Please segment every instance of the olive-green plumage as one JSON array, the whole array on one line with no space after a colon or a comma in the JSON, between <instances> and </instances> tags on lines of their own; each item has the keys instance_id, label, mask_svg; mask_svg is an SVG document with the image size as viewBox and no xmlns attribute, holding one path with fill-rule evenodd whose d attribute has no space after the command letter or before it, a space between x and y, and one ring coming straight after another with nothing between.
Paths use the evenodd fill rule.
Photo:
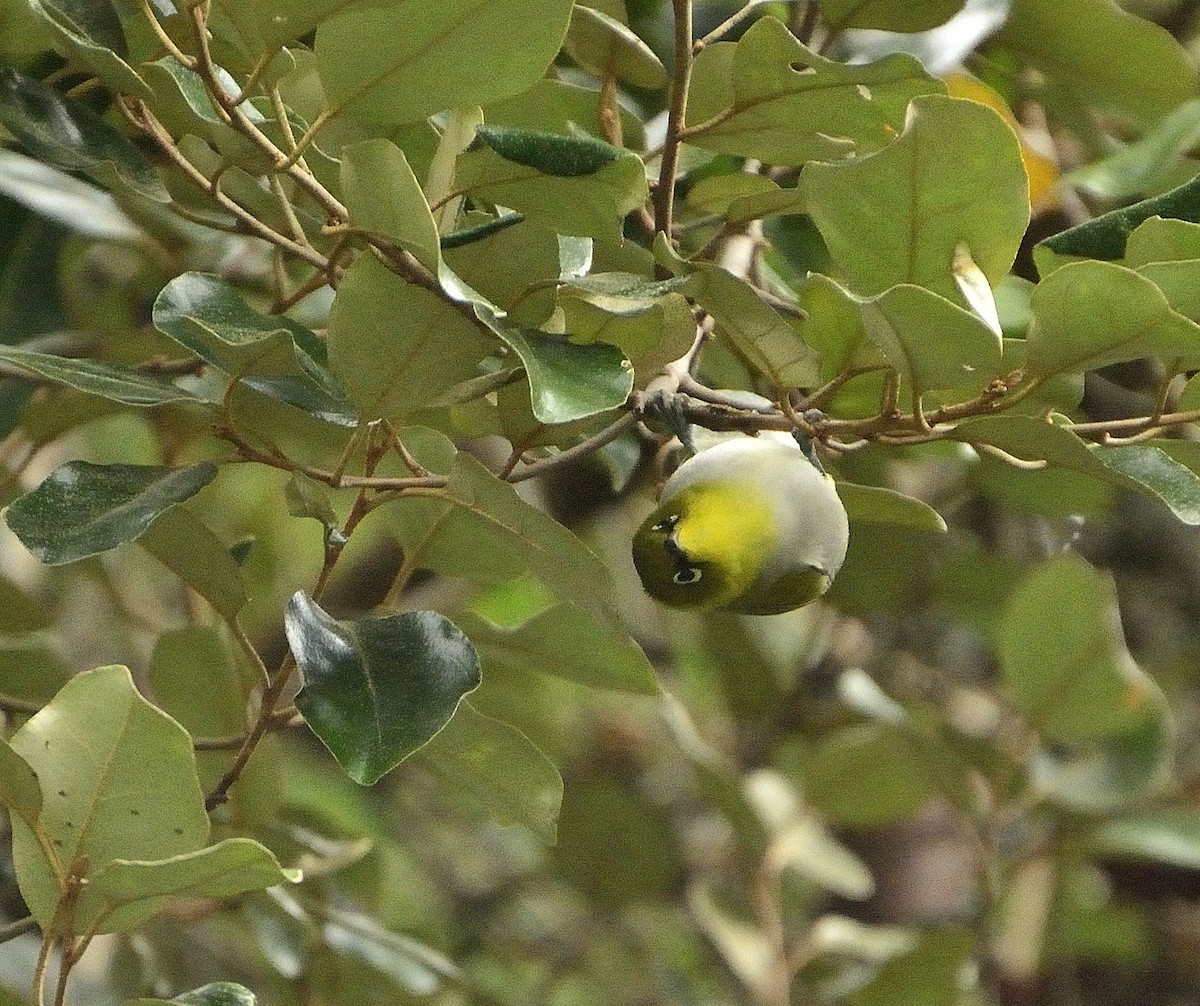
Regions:
<instances>
[{"instance_id":1,"label":"olive-green plumage","mask_svg":"<svg viewBox=\"0 0 1200 1006\"><path fill-rule=\"evenodd\" d=\"M818 470L789 435L766 433L756 437L740 437L717 444L686 461L665 484L659 504L636 533L633 544L634 563L647 592L666 605L684 608L717 608L749 614L774 614L800 607L824 593L843 562L848 541L847 517L830 478Z\"/></svg>"}]
</instances>

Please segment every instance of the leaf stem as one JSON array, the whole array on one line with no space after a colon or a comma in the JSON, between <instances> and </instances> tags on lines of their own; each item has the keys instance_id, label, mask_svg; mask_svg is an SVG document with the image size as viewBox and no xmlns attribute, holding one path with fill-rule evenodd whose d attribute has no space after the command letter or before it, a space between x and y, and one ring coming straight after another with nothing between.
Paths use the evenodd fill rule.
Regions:
<instances>
[{"instance_id":1,"label":"leaf stem","mask_svg":"<svg viewBox=\"0 0 1200 1006\"><path fill-rule=\"evenodd\" d=\"M0 944L13 940L27 933L35 931L39 926L35 918L31 915L0 926Z\"/></svg>"}]
</instances>

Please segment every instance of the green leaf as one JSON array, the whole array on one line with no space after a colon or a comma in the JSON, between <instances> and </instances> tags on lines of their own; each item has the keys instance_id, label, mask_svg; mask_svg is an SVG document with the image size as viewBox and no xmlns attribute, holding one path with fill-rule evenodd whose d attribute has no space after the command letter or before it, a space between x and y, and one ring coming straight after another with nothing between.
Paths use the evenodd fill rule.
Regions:
<instances>
[{"instance_id":1,"label":"green leaf","mask_svg":"<svg viewBox=\"0 0 1200 1006\"><path fill-rule=\"evenodd\" d=\"M173 998L172 1002L183 1004L183 1006L256 1006L257 998L250 990L238 984L227 982L215 982L181 994Z\"/></svg>"},{"instance_id":2,"label":"green leaf","mask_svg":"<svg viewBox=\"0 0 1200 1006\"><path fill-rule=\"evenodd\" d=\"M1042 377L1064 372L1093 369L1113 363L1143 358L1200 357L1200 326L1170 309L1170 303L1154 283L1131 270L1108 262L1077 262L1060 267L1038 285L1031 300L1033 319L1028 334L1028 351L1026 365L1030 374Z\"/></svg>"},{"instance_id":3,"label":"green leaf","mask_svg":"<svg viewBox=\"0 0 1200 1006\"><path fill-rule=\"evenodd\" d=\"M450 482L444 489L419 497L407 495L388 506L388 528L395 533L407 558L413 565L449 576L463 576L486 583L501 583L528 571L561 600L571 602L591 614L605 617L611 583L605 565L570 531L520 498L513 486L497 478L473 457L459 452L450 463Z\"/></svg>"},{"instance_id":4,"label":"green leaf","mask_svg":"<svg viewBox=\"0 0 1200 1006\"><path fill-rule=\"evenodd\" d=\"M618 407L625 402L633 388L633 368L620 348L602 343L576 344L564 337L535 331L510 328L497 322L492 327L518 355L528 377L533 414L539 422L549 425L574 421Z\"/></svg>"},{"instance_id":5,"label":"green leaf","mask_svg":"<svg viewBox=\"0 0 1200 1006\"><path fill-rule=\"evenodd\" d=\"M457 184L476 200L518 210L531 220L540 220L566 235L595 237L620 244L623 217L643 205L649 194L642 160L630 152L587 137L570 137L510 128L480 126L476 134L484 149L473 147L458 160Z\"/></svg>"},{"instance_id":6,"label":"green leaf","mask_svg":"<svg viewBox=\"0 0 1200 1006\"><path fill-rule=\"evenodd\" d=\"M75 359L34 352L0 344L0 360L15 364L55 382L123 404L137 406L151 406L180 401L200 401L196 395L164 380L113 364L87 359Z\"/></svg>"},{"instance_id":7,"label":"green leaf","mask_svg":"<svg viewBox=\"0 0 1200 1006\"><path fill-rule=\"evenodd\" d=\"M216 534L188 508L176 505L160 513L138 539L139 544L157 559L174 572L190 587L212 604L214 609L227 621L232 620L247 601L238 564Z\"/></svg>"},{"instance_id":8,"label":"green leaf","mask_svg":"<svg viewBox=\"0 0 1200 1006\"><path fill-rule=\"evenodd\" d=\"M1082 165L1067 174L1063 180L1101 199L1122 200L1161 187L1160 182L1183 161L1184 155L1200 141L1200 100L1193 99L1177 107L1144 136L1101 159Z\"/></svg>"},{"instance_id":9,"label":"green leaf","mask_svg":"<svg viewBox=\"0 0 1200 1006\"><path fill-rule=\"evenodd\" d=\"M37 829L43 803L43 797L38 775L25 759L4 739L0 737L0 802L24 822L31 829Z\"/></svg>"},{"instance_id":10,"label":"green leaf","mask_svg":"<svg viewBox=\"0 0 1200 1006\"><path fill-rule=\"evenodd\" d=\"M601 95L598 90L547 77L536 82L527 90L511 98L489 104L483 109L485 121L491 126L504 126L574 136L583 130L600 138ZM645 149L645 130L641 119L620 104L618 110L625 146L633 150Z\"/></svg>"},{"instance_id":11,"label":"green leaf","mask_svg":"<svg viewBox=\"0 0 1200 1006\"><path fill-rule=\"evenodd\" d=\"M849 65L825 59L800 43L778 19L768 16L756 21L737 43L719 43L706 47L695 61L687 111L688 143L710 150L755 158L777 165L799 165L811 160L837 158L879 150L891 143L903 122L909 101L918 95L941 91L944 86L925 73L917 59L898 53L866 65Z\"/></svg>"},{"instance_id":12,"label":"green leaf","mask_svg":"<svg viewBox=\"0 0 1200 1006\"><path fill-rule=\"evenodd\" d=\"M1192 471L1155 445L1131 445L1116 447L1089 447L1070 429L1030 417L1016 416L992 416L963 421L952 433L952 438L967 443L988 443L1022 460L1044 460L1052 467L1080 473L1107 483L1154 496L1166 504L1181 522L1192 524L1199 515L1200 483Z\"/></svg>"},{"instance_id":13,"label":"green leaf","mask_svg":"<svg viewBox=\"0 0 1200 1006\"><path fill-rule=\"evenodd\" d=\"M153 99L153 92L127 62L128 49L119 18L110 3L69 0L28 0L31 9L44 20L63 53L89 69L116 92L146 99Z\"/></svg>"},{"instance_id":14,"label":"green leaf","mask_svg":"<svg viewBox=\"0 0 1200 1006\"><path fill-rule=\"evenodd\" d=\"M149 167L136 147L87 106L64 97L51 87L10 69L0 70L0 122L36 157L66 170L94 170L106 164L123 183L142 196L156 202L168 202L170 197L158 175Z\"/></svg>"},{"instance_id":15,"label":"green leaf","mask_svg":"<svg viewBox=\"0 0 1200 1006\"><path fill-rule=\"evenodd\" d=\"M49 565L70 563L103 552L139 537L156 517L172 506L190 498L214 478L217 466L207 462L179 469L153 466L121 465L99 465L78 461L61 465L35 489L12 502L5 517L14 534L43 562Z\"/></svg>"},{"instance_id":16,"label":"green leaf","mask_svg":"<svg viewBox=\"0 0 1200 1006\"><path fill-rule=\"evenodd\" d=\"M1094 453L1097 460L1110 471L1124 477L1143 491L1160 499L1182 523L1193 526L1200 525L1200 477L1189 468L1175 460L1160 448L1153 445L1129 445L1097 449Z\"/></svg>"},{"instance_id":17,"label":"green leaf","mask_svg":"<svg viewBox=\"0 0 1200 1006\"><path fill-rule=\"evenodd\" d=\"M652 49L624 24L600 10L577 3L573 10L569 28L565 41L565 49L576 62L602 79L610 76L638 88L656 90L666 87L669 78L664 66Z\"/></svg>"},{"instance_id":18,"label":"green leaf","mask_svg":"<svg viewBox=\"0 0 1200 1006\"><path fill-rule=\"evenodd\" d=\"M468 639L448 620L434 612L418 612L341 622L331 618L304 593L299 591L288 604L285 620L287 637L305 682L295 701L307 722L353 780L369 786L426 743L451 719L462 697L480 684L479 661Z\"/></svg>"},{"instance_id":19,"label":"green leaf","mask_svg":"<svg viewBox=\"0 0 1200 1006\"><path fill-rule=\"evenodd\" d=\"M52 701L17 731L10 743L39 775L45 802L36 832L14 820L13 857L23 897L42 927L50 931L68 870L75 868L89 879L116 859L158 860L197 851L207 839L208 825L189 735L180 725L154 708L139 695L126 668L114 666L88 671L70 680ZM89 885L80 891L73 919L76 932L114 932L136 927L158 911L158 903L115 907Z\"/></svg>"},{"instance_id":20,"label":"green leaf","mask_svg":"<svg viewBox=\"0 0 1200 1006\"><path fill-rule=\"evenodd\" d=\"M470 213L463 216L461 223L468 232L475 231L470 242L450 249L444 237L445 265L487 303L506 312L506 325L518 328L537 328L549 319L555 307L555 281L562 271L560 240L578 241L588 246L589 263L591 239L561 238L550 228L532 221L526 221L518 214L509 215L507 225L487 230L471 226L481 215ZM484 217L492 224L500 223L495 218Z\"/></svg>"},{"instance_id":21,"label":"green leaf","mask_svg":"<svg viewBox=\"0 0 1200 1006\"><path fill-rule=\"evenodd\" d=\"M1001 622L998 650L1004 684L1019 709L1046 740L1077 744L1129 733L1154 716L1156 687L1131 658L1122 638L1113 581L1068 552L1038 567L1013 592Z\"/></svg>"},{"instance_id":22,"label":"green leaf","mask_svg":"<svg viewBox=\"0 0 1200 1006\"><path fill-rule=\"evenodd\" d=\"M421 763L435 772L449 792L459 794L503 825L522 824L548 845L553 845L556 839L556 825L563 794L563 783L558 771L545 755L515 727L484 715L464 701L447 725L419 753Z\"/></svg>"},{"instance_id":23,"label":"green leaf","mask_svg":"<svg viewBox=\"0 0 1200 1006\"><path fill-rule=\"evenodd\" d=\"M346 395L325 369L326 351L323 343L309 330L286 316L260 314L249 306L239 291L220 277L190 271L171 280L157 296L151 313L155 327L211 365L262 394L298 408L318 418L337 425L355 425L356 419Z\"/></svg>"},{"instance_id":24,"label":"green leaf","mask_svg":"<svg viewBox=\"0 0 1200 1006\"><path fill-rule=\"evenodd\" d=\"M293 472L283 490L289 515L296 517L309 517L318 521L326 528L334 528L338 522L327 487L298 472Z\"/></svg>"},{"instance_id":25,"label":"green leaf","mask_svg":"<svg viewBox=\"0 0 1200 1006\"><path fill-rule=\"evenodd\" d=\"M738 173L712 176L700 179L688 192L687 200L688 205L704 213L717 213L723 215L727 224L736 225L764 217L799 214L804 212L804 197L798 188L783 188L764 176Z\"/></svg>"},{"instance_id":26,"label":"green leaf","mask_svg":"<svg viewBox=\"0 0 1200 1006\"><path fill-rule=\"evenodd\" d=\"M776 390L817 384L817 363L814 354L795 329L777 312L763 301L751 286L718 265L703 263L693 266L676 258L667 265L675 271L691 274L684 291L699 303L717 321L719 333L749 365L769 378ZM664 245L658 244L655 251L661 251Z\"/></svg>"},{"instance_id":27,"label":"green leaf","mask_svg":"<svg viewBox=\"0 0 1200 1006\"><path fill-rule=\"evenodd\" d=\"M341 283L330 314L328 347L331 368L364 420L384 418L398 421L425 407L439 395L465 380L479 375L478 363L494 352L494 346L475 324L437 295L408 283L370 256L364 255L347 271Z\"/></svg>"},{"instance_id":28,"label":"green leaf","mask_svg":"<svg viewBox=\"0 0 1200 1006\"><path fill-rule=\"evenodd\" d=\"M485 667L501 665L521 674L533 671L575 681L588 686L646 695L658 695L660 688L653 669L640 647L624 632L609 622L604 622L570 604L560 604L544 610L515 628L506 630L479 619L460 620L460 624L478 650Z\"/></svg>"},{"instance_id":29,"label":"green leaf","mask_svg":"<svg viewBox=\"0 0 1200 1006\"><path fill-rule=\"evenodd\" d=\"M343 147L341 158L341 185L352 226L391 240L409 251L435 275L440 265L440 248L437 228L421 187L403 152L387 139L372 139Z\"/></svg>"},{"instance_id":30,"label":"green leaf","mask_svg":"<svg viewBox=\"0 0 1200 1006\"><path fill-rule=\"evenodd\" d=\"M866 28L903 33L924 32L943 24L963 8L965 0L926 0L922 3L914 4L905 0L819 0L817 5L825 22L835 34L849 28Z\"/></svg>"},{"instance_id":31,"label":"green leaf","mask_svg":"<svg viewBox=\"0 0 1200 1006\"><path fill-rule=\"evenodd\" d=\"M106 911L116 911L149 900L160 904L168 897L225 898L301 879L299 871L282 869L273 854L259 843L247 838L231 838L196 851L157 861L116 860L98 869L89 879L88 891L107 905Z\"/></svg>"},{"instance_id":32,"label":"green leaf","mask_svg":"<svg viewBox=\"0 0 1200 1006\"><path fill-rule=\"evenodd\" d=\"M330 102L337 107L348 107L356 117L377 125L394 125L417 122L446 109L482 104L519 93L539 79L556 56L566 34L572 6L571 0L511 0L502 5L481 5L471 0L446 0L438 4L415 7L400 0L387 0L376 5L355 7L324 20L318 28L315 45L319 72Z\"/></svg>"},{"instance_id":33,"label":"green leaf","mask_svg":"<svg viewBox=\"0 0 1200 1006\"><path fill-rule=\"evenodd\" d=\"M836 288L837 292L857 306L867 338L876 346L913 394L923 394L929 390L959 387L973 378L981 384L1002 366L1002 339L978 315L924 287L910 284L896 285L873 297L860 297L815 273L809 277L810 285L822 284Z\"/></svg>"},{"instance_id":34,"label":"green leaf","mask_svg":"<svg viewBox=\"0 0 1200 1006\"><path fill-rule=\"evenodd\" d=\"M928 930L922 933L916 947L887 961L869 982L854 991L846 1000L848 1006L906 1006L918 1002L925 1006L954 1006L962 1001L962 974L975 948L975 938L968 930L954 927Z\"/></svg>"},{"instance_id":35,"label":"green leaf","mask_svg":"<svg viewBox=\"0 0 1200 1006\"><path fill-rule=\"evenodd\" d=\"M144 241L144 234L135 222L119 208L110 194L38 160L0 147L0 196L5 196L45 218L73 232L104 241L134 244Z\"/></svg>"},{"instance_id":36,"label":"green leaf","mask_svg":"<svg viewBox=\"0 0 1200 1006\"><path fill-rule=\"evenodd\" d=\"M1109 859L1143 861L1166 864L1189 870L1200 869L1200 813L1191 807L1170 807L1127 816L1104 824L1090 834L1088 844L1093 854Z\"/></svg>"},{"instance_id":37,"label":"green leaf","mask_svg":"<svg viewBox=\"0 0 1200 1006\"><path fill-rule=\"evenodd\" d=\"M853 523L874 523L897 524L920 530L944 532L948 529L945 521L937 511L922 501L885 487L862 485L840 481L836 484L838 493L846 509L849 520Z\"/></svg>"},{"instance_id":38,"label":"green leaf","mask_svg":"<svg viewBox=\"0 0 1200 1006\"><path fill-rule=\"evenodd\" d=\"M564 286L559 288L558 302L563 311L565 327L573 341L587 343L606 343L619 347L633 364L635 373L643 382L660 372L662 367L684 355L695 339L695 320L687 300L679 293L668 292L656 297L591 292L592 287ZM599 277L594 275L583 279L594 280ZM624 274L598 274L609 277Z\"/></svg>"},{"instance_id":39,"label":"green leaf","mask_svg":"<svg viewBox=\"0 0 1200 1006\"><path fill-rule=\"evenodd\" d=\"M1054 256L1069 256L1110 261L1123 258L1130 234L1143 222L1155 216L1200 223L1200 174L1169 192L1109 212L1047 238L1035 247L1035 263L1044 279L1063 263Z\"/></svg>"},{"instance_id":40,"label":"green leaf","mask_svg":"<svg viewBox=\"0 0 1200 1006\"><path fill-rule=\"evenodd\" d=\"M1182 220L1151 216L1144 220L1130 233L1124 249L1124 263L1127 267L1138 270L1151 263L1186 261L1200 259L1200 224Z\"/></svg>"},{"instance_id":41,"label":"green leaf","mask_svg":"<svg viewBox=\"0 0 1200 1006\"><path fill-rule=\"evenodd\" d=\"M807 164L800 180L806 204L849 288L861 296L874 296L898 284L916 284L965 307L951 270L957 252L964 246L993 287L1009 272L1029 220L1028 185L1016 136L997 113L975 101L925 94L912 100L902 135L887 148L871 156L839 164Z\"/></svg>"},{"instance_id":42,"label":"green leaf","mask_svg":"<svg viewBox=\"0 0 1200 1006\"><path fill-rule=\"evenodd\" d=\"M1129 115L1148 125L1195 95L1195 72L1185 49L1164 29L1105 0L1015 0L1004 26L994 40L1043 73L1055 86L1072 92L1082 102Z\"/></svg>"},{"instance_id":43,"label":"green leaf","mask_svg":"<svg viewBox=\"0 0 1200 1006\"><path fill-rule=\"evenodd\" d=\"M838 730L823 738L804 760L802 768L803 787L807 798L832 822L858 827L874 826L912 816L930 798L937 793L936 779L932 777L928 756L902 727L881 723L866 723Z\"/></svg>"}]
</instances>

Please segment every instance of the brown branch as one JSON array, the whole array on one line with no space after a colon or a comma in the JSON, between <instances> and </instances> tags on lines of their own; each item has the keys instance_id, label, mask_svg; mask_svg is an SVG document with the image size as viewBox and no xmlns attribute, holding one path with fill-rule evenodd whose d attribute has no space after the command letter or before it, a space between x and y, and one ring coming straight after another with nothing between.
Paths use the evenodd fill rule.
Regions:
<instances>
[{"instance_id":1,"label":"brown branch","mask_svg":"<svg viewBox=\"0 0 1200 1006\"><path fill-rule=\"evenodd\" d=\"M655 229L670 238L672 228L675 176L677 171L682 128L686 112L692 60L692 0L672 0L674 16L674 69L665 139L662 151L659 179L654 198Z\"/></svg>"}]
</instances>

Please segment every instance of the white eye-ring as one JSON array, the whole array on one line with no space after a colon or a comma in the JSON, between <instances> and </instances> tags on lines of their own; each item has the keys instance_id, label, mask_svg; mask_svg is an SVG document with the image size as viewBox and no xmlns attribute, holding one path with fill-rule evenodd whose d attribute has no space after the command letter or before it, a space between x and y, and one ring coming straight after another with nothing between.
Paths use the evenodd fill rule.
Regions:
<instances>
[{"instance_id":1,"label":"white eye-ring","mask_svg":"<svg viewBox=\"0 0 1200 1006\"><path fill-rule=\"evenodd\" d=\"M675 584L682 585L686 585L694 583L700 580L702 576L702 570L695 567L686 567L674 573L672 580Z\"/></svg>"}]
</instances>

